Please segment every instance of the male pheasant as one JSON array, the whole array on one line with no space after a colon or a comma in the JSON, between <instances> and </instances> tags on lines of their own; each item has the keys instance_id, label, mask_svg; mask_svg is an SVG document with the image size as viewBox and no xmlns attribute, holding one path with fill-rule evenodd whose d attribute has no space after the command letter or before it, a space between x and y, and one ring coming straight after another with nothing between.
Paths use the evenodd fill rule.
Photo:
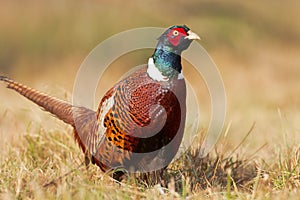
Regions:
<instances>
[{"instance_id":1,"label":"male pheasant","mask_svg":"<svg viewBox=\"0 0 300 200\"><path fill-rule=\"evenodd\" d=\"M177 152L181 142L184 130L186 110L186 87L184 78L182 73L181 56L182 51L188 48L192 41L201 38L184 25L182 26L173 26L168 29L159 37L157 46L152 57L149 58L148 64L137 69L125 78L114 85L104 96L101 101L97 112L84 107L74 106L69 103L47 95L16 82L4 76L0 76L0 81L5 82L7 87L16 91L43 108L74 128L74 137L77 142L85 154L104 171L119 168L124 168L132 172L141 172L158 171L168 165L174 157ZM119 180L123 172L117 172L114 177Z\"/></svg>"}]
</instances>

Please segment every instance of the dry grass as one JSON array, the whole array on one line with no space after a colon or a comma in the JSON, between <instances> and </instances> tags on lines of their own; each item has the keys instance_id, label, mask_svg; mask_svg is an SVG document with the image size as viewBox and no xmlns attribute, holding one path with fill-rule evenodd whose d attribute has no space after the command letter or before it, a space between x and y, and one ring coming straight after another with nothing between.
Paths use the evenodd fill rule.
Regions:
<instances>
[{"instance_id":1,"label":"dry grass","mask_svg":"<svg viewBox=\"0 0 300 200\"><path fill-rule=\"evenodd\" d=\"M101 198L124 199L149 198L154 199L167 198L182 198L187 197L192 199L205 198L240 198L244 199L284 197L287 193L296 196L300 185L299 178L300 167L299 162L299 148L286 148L272 156L278 157L269 165L263 160L253 158L231 152L218 153L219 149L204 158L200 156L200 147L193 146L182 156L171 164L164 173L163 179L167 187L162 188L165 194L160 193L157 187L148 187L133 180L122 184L117 183L95 166L90 165L88 169L83 165L84 158L78 147L74 143L70 131L46 131L42 129L30 130L15 144L7 150L7 154L2 157L0 165L1 184L0 191L2 198L35 199L52 199L56 198L63 199L94 199ZM225 141L224 137L216 147L220 147Z\"/></svg>"},{"instance_id":2,"label":"dry grass","mask_svg":"<svg viewBox=\"0 0 300 200\"><path fill-rule=\"evenodd\" d=\"M163 189L165 194L161 194L156 186L148 188L134 181L121 185L113 181L96 167L91 165L88 169L81 165L84 157L73 140L70 128L42 111L36 106L0 85L0 147L1 151L0 172L0 199L172 199L177 198L200 199L300 199L300 136L299 132L300 88L299 80L300 52L300 27L298 21L299 2L289 0L284 3L275 1L271 4L258 1L246 2L231 0L226 3L217 0L200 2L195 0L188 1L176 0L172 4L168 1L134 1L130 2L118 1L112 3L108 1L85 3L78 1L71 5L69 1L62 3L36 3L31 5L12 1L0 1L0 74L8 75L19 81L63 99L70 99L73 84L79 65L90 51L100 42L115 33L132 28L147 26L168 26L172 24L186 23L202 37L201 43L208 51L220 69L226 89L227 99L227 114L226 129L215 148L206 158L199 156L201 140L195 140L193 146L182 156L170 165L164 175L167 187ZM149 50L126 55L114 63L100 82L96 100L125 72L137 63L143 63L149 55ZM209 112L209 97L205 85L201 83L202 87L196 88L196 94L199 98L203 108L201 130L198 137L202 138L208 126ZM193 83L193 72L185 68L186 77ZM253 122L256 126L247 134ZM43 187L52 180L54 184Z\"/></svg>"}]
</instances>

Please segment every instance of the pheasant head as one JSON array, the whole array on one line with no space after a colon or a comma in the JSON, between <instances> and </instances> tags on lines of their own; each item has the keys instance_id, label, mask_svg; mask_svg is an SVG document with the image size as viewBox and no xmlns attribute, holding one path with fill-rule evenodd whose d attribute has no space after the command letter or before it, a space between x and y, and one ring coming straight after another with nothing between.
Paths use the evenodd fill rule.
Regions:
<instances>
[{"instance_id":1,"label":"pheasant head","mask_svg":"<svg viewBox=\"0 0 300 200\"><path fill-rule=\"evenodd\" d=\"M181 26L175 25L177 26L172 26L165 31L158 39L159 40L156 48L152 57L149 61L148 65L152 64L154 68L152 74L150 72L149 75L157 80L167 79L178 76L181 72L182 68L181 63L181 53L189 47L193 40L197 40L201 38L189 29L186 25Z\"/></svg>"}]
</instances>

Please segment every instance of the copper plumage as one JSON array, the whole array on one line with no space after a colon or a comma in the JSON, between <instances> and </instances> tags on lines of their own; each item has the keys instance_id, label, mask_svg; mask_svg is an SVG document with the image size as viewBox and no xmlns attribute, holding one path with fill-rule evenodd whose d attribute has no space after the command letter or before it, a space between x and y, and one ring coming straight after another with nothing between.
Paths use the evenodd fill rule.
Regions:
<instances>
[{"instance_id":1,"label":"copper plumage","mask_svg":"<svg viewBox=\"0 0 300 200\"><path fill-rule=\"evenodd\" d=\"M7 87L16 91L66 123L71 125L74 129L74 137L76 141L87 156L104 171L122 167L127 168L131 167L139 171L151 171L146 167L159 156L162 166L166 167L171 161L177 152L181 142L184 130L186 110L186 87L184 78L182 77L180 53L189 46L192 40L197 39L194 33L190 36L191 30L185 26L173 26L168 29L160 38L156 49L152 57L154 65L152 66L150 62L146 65L139 68L122 80L117 83L105 94L100 103L97 112L84 107L74 106L70 103L58 99L30 88L4 76L0 76L0 81L6 83ZM159 76L151 71L150 67L153 67L159 72ZM163 80L158 80L160 76L166 78ZM137 153L145 156L135 157ZM119 176L114 177L119 179Z\"/></svg>"}]
</instances>

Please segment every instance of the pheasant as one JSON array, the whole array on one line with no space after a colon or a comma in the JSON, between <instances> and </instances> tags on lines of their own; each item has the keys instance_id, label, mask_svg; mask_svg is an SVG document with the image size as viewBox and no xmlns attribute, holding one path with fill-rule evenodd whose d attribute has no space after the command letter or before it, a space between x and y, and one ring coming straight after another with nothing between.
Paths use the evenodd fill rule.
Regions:
<instances>
[{"instance_id":1,"label":"pheasant","mask_svg":"<svg viewBox=\"0 0 300 200\"><path fill-rule=\"evenodd\" d=\"M0 76L0 81L5 83L6 87L14 90L74 128L73 132L75 140L90 161L100 167L104 172L110 170L121 168L125 169L131 172L148 172L152 171L157 172L167 166L172 160L177 152L182 140L184 130L186 113L186 87L184 77L182 73L181 57L181 53L188 48L192 41L200 39L198 35L192 32L186 25L181 26L173 26L167 29L158 39L158 43L153 55L149 59L147 64L135 70L125 78L117 83L109 90L105 94L100 103L97 111L74 105L30 88L7 77ZM125 172L116 170L112 177L118 180L122 179Z\"/></svg>"}]
</instances>

